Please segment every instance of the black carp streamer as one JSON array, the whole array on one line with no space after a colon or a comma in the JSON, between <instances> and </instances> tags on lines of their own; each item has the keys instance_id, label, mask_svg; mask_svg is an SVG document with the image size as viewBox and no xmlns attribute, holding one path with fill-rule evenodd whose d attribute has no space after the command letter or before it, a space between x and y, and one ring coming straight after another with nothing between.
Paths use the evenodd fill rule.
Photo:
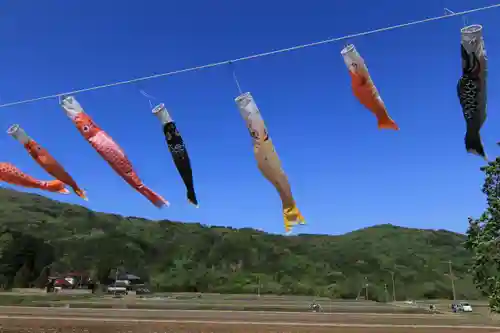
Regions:
<instances>
[{"instance_id":1,"label":"black carp streamer","mask_svg":"<svg viewBox=\"0 0 500 333\"><path fill-rule=\"evenodd\" d=\"M185 145L181 135L176 127L175 123L166 109L164 104L162 103L153 108L152 112L158 117L162 124L166 141L176 167L185 185L187 192L187 197L189 202L198 207L198 203L195 192L192 169L189 156Z\"/></svg>"}]
</instances>

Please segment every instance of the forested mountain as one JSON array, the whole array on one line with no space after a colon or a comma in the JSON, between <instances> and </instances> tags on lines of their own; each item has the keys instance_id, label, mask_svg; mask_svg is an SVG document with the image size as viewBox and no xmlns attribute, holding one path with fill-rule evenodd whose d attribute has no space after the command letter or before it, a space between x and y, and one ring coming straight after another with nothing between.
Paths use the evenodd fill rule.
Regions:
<instances>
[{"instance_id":1,"label":"forested mountain","mask_svg":"<svg viewBox=\"0 0 500 333\"><path fill-rule=\"evenodd\" d=\"M479 297L467 272L472 256L462 247L466 236L443 230L423 230L403 228L391 225L380 225L337 236L313 235L285 236L273 235L251 229L234 229L168 221L150 221L140 218L97 213L80 206L61 203L41 196L8 190L0 190L0 284L22 286L38 281L40 274L46 275L49 266L51 272L88 271L101 282L113 268L119 266L146 279L152 288L164 291L200 291L240 293L255 293L259 279L262 293L287 293L321 295L349 298L356 297L368 281L370 298L382 300L392 297L391 271L395 273L397 299L412 298L452 297L447 261L452 260L458 299L470 299ZM388 292L383 292L386 283Z\"/></svg>"}]
</instances>

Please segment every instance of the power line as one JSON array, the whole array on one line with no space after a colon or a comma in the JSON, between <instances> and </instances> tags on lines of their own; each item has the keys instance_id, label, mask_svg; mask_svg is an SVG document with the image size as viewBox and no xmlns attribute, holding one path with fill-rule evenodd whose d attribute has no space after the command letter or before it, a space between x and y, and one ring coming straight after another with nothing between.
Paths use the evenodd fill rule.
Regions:
<instances>
[{"instance_id":1,"label":"power line","mask_svg":"<svg viewBox=\"0 0 500 333\"><path fill-rule=\"evenodd\" d=\"M420 20L378 29L347 35L340 37L327 39L320 41L295 46L262 53L247 56L231 60L222 61L204 65L176 70L168 72L122 81L106 84L60 93L34 98L16 101L8 103L0 104L0 108L30 103L70 95L102 89L116 86L129 84L153 79L163 77L210 68L253 59L297 50L310 47L331 43L354 38L392 30L429 22L436 21L447 18L459 16L500 7L500 3L488 6L480 7L460 12L453 12L449 10L444 15Z\"/></svg>"}]
</instances>

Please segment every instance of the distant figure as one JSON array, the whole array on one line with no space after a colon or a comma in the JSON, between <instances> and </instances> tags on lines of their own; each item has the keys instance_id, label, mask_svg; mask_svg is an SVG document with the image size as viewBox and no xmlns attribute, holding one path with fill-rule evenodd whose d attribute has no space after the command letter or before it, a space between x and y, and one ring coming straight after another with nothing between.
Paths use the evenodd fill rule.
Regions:
<instances>
[{"instance_id":1,"label":"distant figure","mask_svg":"<svg viewBox=\"0 0 500 333\"><path fill-rule=\"evenodd\" d=\"M52 279L49 279L48 283L46 285L46 292L49 293L54 292L54 282L56 282Z\"/></svg>"},{"instance_id":2,"label":"distant figure","mask_svg":"<svg viewBox=\"0 0 500 333\"><path fill-rule=\"evenodd\" d=\"M92 283L94 282L90 283L88 286L88 289L91 289L93 295L94 294L95 294L98 288L98 284L96 283Z\"/></svg>"},{"instance_id":3,"label":"distant figure","mask_svg":"<svg viewBox=\"0 0 500 333\"><path fill-rule=\"evenodd\" d=\"M315 302L314 302L310 305L310 309L314 312L320 312L322 310L321 305Z\"/></svg>"}]
</instances>

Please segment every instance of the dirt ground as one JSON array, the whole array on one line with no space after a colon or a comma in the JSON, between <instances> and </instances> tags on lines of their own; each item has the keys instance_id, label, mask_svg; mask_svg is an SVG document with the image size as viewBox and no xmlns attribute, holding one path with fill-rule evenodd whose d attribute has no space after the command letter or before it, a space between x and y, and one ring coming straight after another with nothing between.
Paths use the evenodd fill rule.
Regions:
<instances>
[{"instance_id":1,"label":"dirt ground","mask_svg":"<svg viewBox=\"0 0 500 333\"><path fill-rule=\"evenodd\" d=\"M453 315L369 314L348 313L348 314L256 312L222 311L130 310L105 309L25 308L19 307L0 307L0 333L53 333L57 332L86 333L224 333L342 333L401 333L410 332L414 333L433 332L454 333L491 332L500 333L500 323L478 316Z\"/></svg>"},{"instance_id":2,"label":"dirt ground","mask_svg":"<svg viewBox=\"0 0 500 333\"><path fill-rule=\"evenodd\" d=\"M40 332L49 333L77 332L94 333L201 333L368 333L428 333L432 332L445 333L469 333L473 332L496 333L500 332L499 330L491 329L483 329L477 330L469 328L419 328L407 327L403 328L397 327L393 328L389 327L324 327L298 326L282 327L274 325L242 325L208 324L193 324L175 323L167 324L159 323L155 324L113 323L85 323L81 322L77 323L70 321L59 321L56 323L48 321L32 321L14 320L10 319L0 323L0 332L5 333L36 333Z\"/></svg>"}]
</instances>

